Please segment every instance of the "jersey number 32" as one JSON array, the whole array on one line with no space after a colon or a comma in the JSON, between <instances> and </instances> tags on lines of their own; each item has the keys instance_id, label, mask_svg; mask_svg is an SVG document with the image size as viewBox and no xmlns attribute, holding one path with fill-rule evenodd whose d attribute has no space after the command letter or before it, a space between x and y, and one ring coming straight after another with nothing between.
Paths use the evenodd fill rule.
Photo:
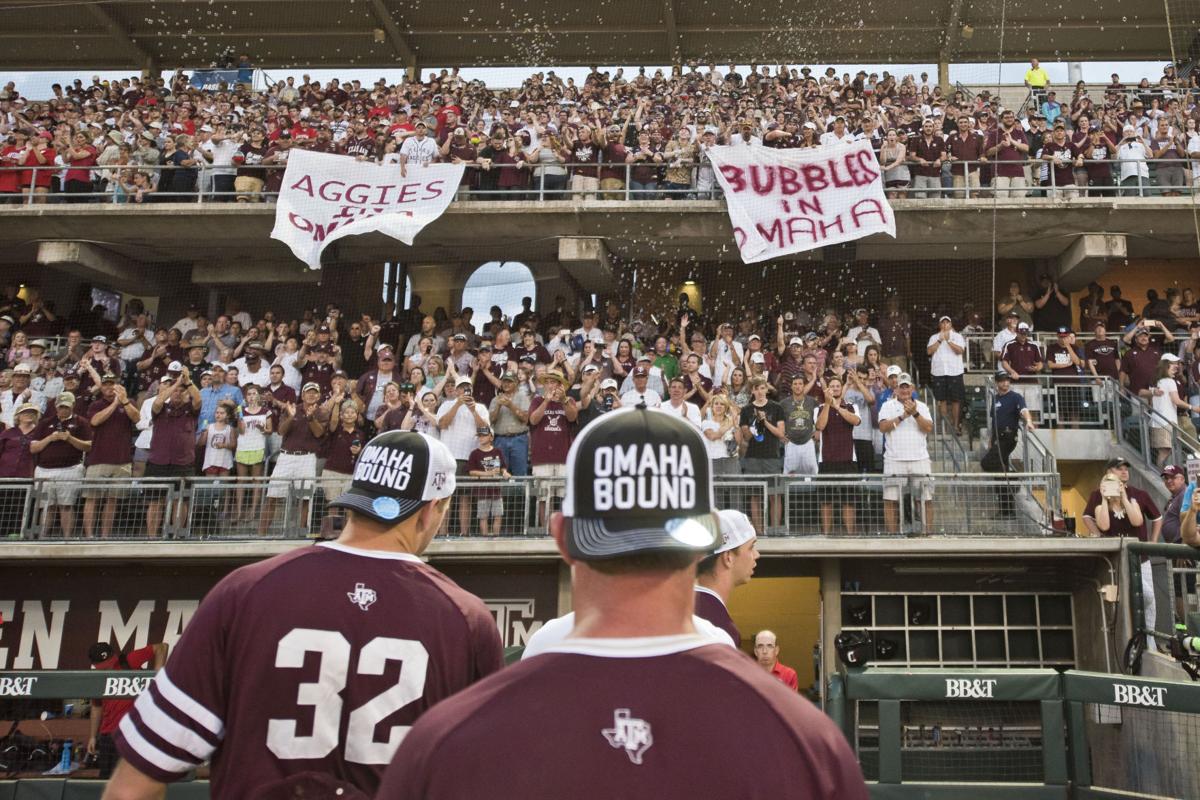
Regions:
<instances>
[{"instance_id":1,"label":"jersey number 32","mask_svg":"<svg viewBox=\"0 0 1200 800\"><path fill-rule=\"evenodd\" d=\"M352 657L352 646L340 632L297 627L285 635L278 644L275 659L276 668L301 668L308 652L318 653L320 657L317 682L299 684L297 704L313 707L312 734L304 736L297 735L297 720L273 719L268 721L267 746L279 759L319 759L328 756L338 745L343 706L342 691L346 685ZM382 720L423 695L429 653L420 641L381 637L376 637L362 648L357 658L356 675L382 675L387 661L402 662L399 680L395 685L350 712L344 749L345 761L369 765L388 764L411 726L399 725L391 727L386 742L375 741L375 729Z\"/></svg>"}]
</instances>

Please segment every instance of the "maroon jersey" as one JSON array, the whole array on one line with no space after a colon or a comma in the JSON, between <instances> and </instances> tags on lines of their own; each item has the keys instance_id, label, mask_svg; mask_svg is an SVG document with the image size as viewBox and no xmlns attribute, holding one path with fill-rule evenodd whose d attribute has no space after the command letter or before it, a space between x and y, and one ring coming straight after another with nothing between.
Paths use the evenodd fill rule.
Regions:
<instances>
[{"instance_id":1,"label":"maroon jersey","mask_svg":"<svg viewBox=\"0 0 1200 800\"><path fill-rule=\"evenodd\" d=\"M821 437L820 459L822 463L835 464L842 464L853 463L855 459L853 436L854 426L849 423L838 412L831 408L828 413L828 420ZM857 415L857 410L854 405L842 401L838 404L844 410Z\"/></svg>"},{"instance_id":2,"label":"maroon jersey","mask_svg":"<svg viewBox=\"0 0 1200 800\"><path fill-rule=\"evenodd\" d=\"M1007 362L1019 375L1033 375L1038 372L1037 365L1041 363L1043 358L1041 351L1037 344L1030 340L1022 342L1016 338L1006 344L1001 355L1002 361Z\"/></svg>"},{"instance_id":3,"label":"maroon jersey","mask_svg":"<svg viewBox=\"0 0 1200 800\"><path fill-rule=\"evenodd\" d=\"M695 597L695 615L704 619L728 633L737 648L741 648L742 640L740 632L733 621L725 604L717 594L709 589L697 586L694 593Z\"/></svg>"},{"instance_id":4,"label":"maroon jersey","mask_svg":"<svg viewBox=\"0 0 1200 800\"><path fill-rule=\"evenodd\" d=\"M33 439L39 441L57 432L65 431L75 438L85 441L92 441L92 429L86 420L76 414L65 420L61 420L56 416L48 416L43 418L33 432ZM64 468L78 465L84 460L84 453L66 440L50 442L36 457L37 466L44 468Z\"/></svg>"},{"instance_id":5,"label":"maroon jersey","mask_svg":"<svg viewBox=\"0 0 1200 800\"><path fill-rule=\"evenodd\" d=\"M417 723L385 775L377 797L383 800L438 800L567 797L577 800L620 798L697 798L865 800L868 791L846 738L826 716L747 657L696 635L615 640L571 640L511 667L437 706ZM742 765L714 770L714 764Z\"/></svg>"},{"instance_id":6,"label":"maroon jersey","mask_svg":"<svg viewBox=\"0 0 1200 800\"><path fill-rule=\"evenodd\" d=\"M106 420L98 425L93 425L93 434L92 447L86 458L86 465L122 465L132 463L132 443L135 436L134 425L122 407L118 406ZM107 401L102 398L92 403L87 410L87 418L91 420L111 405L111 401Z\"/></svg>"},{"instance_id":7,"label":"maroon jersey","mask_svg":"<svg viewBox=\"0 0 1200 800\"><path fill-rule=\"evenodd\" d=\"M1120 364L1118 353L1118 344L1116 340L1107 338L1103 340L1094 339L1085 344L1085 351L1086 357L1089 361L1094 360L1097 374L1115 379L1119 378Z\"/></svg>"},{"instance_id":8,"label":"maroon jersey","mask_svg":"<svg viewBox=\"0 0 1200 800\"><path fill-rule=\"evenodd\" d=\"M1137 503L1143 514L1143 525L1134 527L1127 516L1118 517L1110 510L1110 530L1101 534L1110 537L1135 537L1142 541L1148 541L1153 522L1162 516L1152 497L1144 491L1131 486L1126 486L1126 493L1129 499ZM1096 514L1096 508L1104 501L1098 489L1090 494L1084 513L1084 517L1091 517L1094 521Z\"/></svg>"},{"instance_id":9,"label":"maroon jersey","mask_svg":"<svg viewBox=\"0 0 1200 800\"><path fill-rule=\"evenodd\" d=\"M1122 372L1128 375L1129 390L1135 393L1149 388L1156 382L1155 378L1162 353L1158 347L1152 344L1146 348L1142 349L1135 346L1128 350L1121 359L1120 366Z\"/></svg>"},{"instance_id":10,"label":"maroon jersey","mask_svg":"<svg viewBox=\"0 0 1200 800\"><path fill-rule=\"evenodd\" d=\"M211 795L226 800L261 797L264 787L289 779L297 791L332 776L371 794L413 722L431 706L502 667L502 648L495 622L483 603L413 555L357 550L328 541L238 569L219 583L202 602L164 667L119 726L117 745L121 756L145 774L164 782L180 779L193 767L211 758Z\"/></svg>"}]
</instances>

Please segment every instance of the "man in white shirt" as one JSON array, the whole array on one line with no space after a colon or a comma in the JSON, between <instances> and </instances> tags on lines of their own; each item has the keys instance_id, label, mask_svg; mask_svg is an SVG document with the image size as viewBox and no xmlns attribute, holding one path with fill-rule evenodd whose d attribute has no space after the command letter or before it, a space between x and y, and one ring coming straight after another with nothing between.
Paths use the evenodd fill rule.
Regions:
<instances>
[{"instance_id":1,"label":"man in white shirt","mask_svg":"<svg viewBox=\"0 0 1200 800\"><path fill-rule=\"evenodd\" d=\"M857 343L861 341L864 337L869 338L877 345L882 346L880 332L869 324L869 313L867 309L861 307L855 311L856 325L848 330L847 337L849 340ZM865 348L860 344L859 349L860 354L865 351Z\"/></svg>"},{"instance_id":2,"label":"man in white shirt","mask_svg":"<svg viewBox=\"0 0 1200 800\"><path fill-rule=\"evenodd\" d=\"M440 441L449 448L458 465L457 474L463 476L468 474L467 462L478 445L478 433L480 429L490 428L490 416L486 404L476 401L473 395L473 382L471 378L464 376L458 379L448 399L443 402L437 412ZM470 492L464 492L454 500L458 507L459 532L464 536L470 529L470 512L473 504Z\"/></svg>"},{"instance_id":3,"label":"man in white shirt","mask_svg":"<svg viewBox=\"0 0 1200 800\"><path fill-rule=\"evenodd\" d=\"M199 305L193 302L189 306L185 317L177 321L173 327L181 332L181 339L187 339L190 332L197 329L199 323L197 321L200 311Z\"/></svg>"},{"instance_id":4,"label":"man in white shirt","mask_svg":"<svg viewBox=\"0 0 1200 800\"><path fill-rule=\"evenodd\" d=\"M684 395L687 391L686 386L682 378L676 377L670 381L668 388L668 401L660 406L663 411L679 416L699 429L702 422L698 406L684 399Z\"/></svg>"},{"instance_id":5,"label":"man in white shirt","mask_svg":"<svg viewBox=\"0 0 1200 800\"><path fill-rule=\"evenodd\" d=\"M431 138L427 136L427 128L424 122L418 121L415 126L415 134L404 140L400 150L401 177L407 177L406 166L411 163L422 166L426 166L436 160L439 148L436 142Z\"/></svg>"},{"instance_id":6,"label":"man in white shirt","mask_svg":"<svg viewBox=\"0 0 1200 800\"><path fill-rule=\"evenodd\" d=\"M756 147L762 145L762 138L753 134L754 127L751 121L747 119L741 122L737 132L730 135L728 143L729 147Z\"/></svg>"},{"instance_id":7,"label":"man in white shirt","mask_svg":"<svg viewBox=\"0 0 1200 800\"><path fill-rule=\"evenodd\" d=\"M264 347L261 341L253 340L247 344L244 356L235 360L230 366L238 370L238 382L240 387L252 384L265 388L271 383L270 373L271 365L262 356Z\"/></svg>"},{"instance_id":8,"label":"man in white shirt","mask_svg":"<svg viewBox=\"0 0 1200 800\"><path fill-rule=\"evenodd\" d=\"M1148 161L1150 155L1141 130L1127 123L1123 130L1123 136L1115 155L1119 162L1119 172L1118 179L1122 196L1141 196L1150 185Z\"/></svg>"},{"instance_id":9,"label":"man in white shirt","mask_svg":"<svg viewBox=\"0 0 1200 800\"><path fill-rule=\"evenodd\" d=\"M839 116L834 119L833 129L822 134L820 138L820 144L826 146L849 143L854 143L855 137L847 129L844 117Z\"/></svg>"},{"instance_id":10,"label":"man in white shirt","mask_svg":"<svg viewBox=\"0 0 1200 800\"><path fill-rule=\"evenodd\" d=\"M6 428L14 426L14 412L16 408L26 403L31 403L37 406L40 414L45 410L45 397L41 392L31 387L32 375L32 370L28 363L19 363L13 368L10 388L0 393L0 420Z\"/></svg>"},{"instance_id":11,"label":"man in white shirt","mask_svg":"<svg viewBox=\"0 0 1200 800\"><path fill-rule=\"evenodd\" d=\"M121 348L119 356L123 363L128 364L141 360L146 352L154 346L154 332L148 330L148 315L141 313L136 315L131 326L122 331L117 338L117 345Z\"/></svg>"},{"instance_id":12,"label":"man in white shirt","mask_svg":"<svg viewBox=\"0 0 1200 800\"><path fill-rule=\"evenodd\" d=\"M929 338L926 352L930 356L933 393L938 402L939 412L944 418L948 417L956 434L961 434L961 424L960 420L961 406L965 399L965 390L963 376L965 371L964 356L966 349L965 338L954 329L951 317L944 315L939 318L939 330Z\"/></svg>"},{"instance_id":13,"label":"man in white shirt","mask_svg":"<svg viewBox=\"0 0 1200 800\"><path fill-rule=\"evenodd\" d=\"M621 402L623 407L633 407L643 403L647 408L659 408L662 404L662 399L660 394L649 387L650 369L646 366L640 363L631 373L632 387L621 395Z\"/></svg>"},{"instance_id":14,"label":"man in white shirt","mask_svg":"<svg viewBox=\"0 0 1200 800\"><path fill-rule=\"evenodd\" d=\"M1003 352L1008 343L1016 339L1016 330L1020 320L1019 315L1014 311L1010 311L1005 319L1005 327L999 331L993 339L992 349L994 360L998 366Z\"/></svg>"},{"instance_id":15,"label":"man in white shirt","mask_svg":"<svg viewBox=\"0 0 1200 800\"><path fill-rule=\"evenodd\" d=\"M880 408L878 426L886 441L884 464L885 483L883 492L885 525L889 532L899 532L899 508L902 486L909 486L919 494L924 506L924 522L926 534L932 530L933 516L933 488L928 476L933 472L926 440L934 428L929 406L914 398L915 386L910 374L904 373L899 376L895 393Z\"/></svg>"},{"instance_id":16,"label":"man in white shirt","mask_svg":"<svg viewBox=\"0 0 1200 800\"><path fill-rule=\"evenodd\" d=\"M605 344L603 332L596 324L597 315L595 311L589 311L583 315L581 327L574 331L574 336L581 336L584 341L590 340L597 344L601 348Z\"/></svg>"}]
</instances>

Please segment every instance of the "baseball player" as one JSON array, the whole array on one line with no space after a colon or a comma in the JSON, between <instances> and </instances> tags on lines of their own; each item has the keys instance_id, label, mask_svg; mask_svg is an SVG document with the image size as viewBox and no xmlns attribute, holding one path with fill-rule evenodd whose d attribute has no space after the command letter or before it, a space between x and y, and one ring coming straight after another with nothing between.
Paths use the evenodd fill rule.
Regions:
<instances>
[{"instance_id":1,"label":"baseball player","mask_svg":"<svg viewBox=\"0 0 1200 800\"><path fill-rule=\"evenodd\" d=\"M566 797L581 800L621 797L811 799L865 800L868 794L857 763L844 736L823 713L778 682L743 654L698 634L693 624L695 565L720 542L712 501L710 467L702 435L686 421L657 410L630 407L605 414L580 431L568 453L564 507L551 517L550 530L565 561L572 567L575 627L568 638L439 704L414 725L384 776L377 798L436 800Z\"/></svg>"},{"instance_id":2,"label":"baseball player","mask_svg":"<svg viewBox=\"0 0 1200 800\"><path fill-rule=\"evenodd\" d=\"M483 603L418 558L440 527L455 488L455 461L446 446L422 433L391 431L373 438L358 455L351 489L330 505L347 510L347 520L341 537L238 569L218 584L203 600L166 664L118 727L117 746L122 758L104 795L109 800L162 797L163 784L181 778L201 762L211 760L211 795L223 800L312 797L364 798L373 795L381 775L414 721L432 705L502 667L502 646L494 620Z\"/></svg>"}]
</instances>

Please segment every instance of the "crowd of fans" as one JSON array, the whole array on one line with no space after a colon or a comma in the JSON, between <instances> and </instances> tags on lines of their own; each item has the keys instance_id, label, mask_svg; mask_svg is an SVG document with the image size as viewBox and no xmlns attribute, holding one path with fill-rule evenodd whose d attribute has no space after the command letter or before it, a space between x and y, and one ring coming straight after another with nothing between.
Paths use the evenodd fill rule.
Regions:
<instances>
[{"instance_id":1,"label":"crowd of fans","mask_svg":"<svg viewBox=\"0 0 1200 800\"><path fill-rule=\"evenodd\" d=\"M561 296L541 314L526 297L523 311L509 321L496 306L482 323L471 309L426 314L419 299L385 319L345 315L334 305L285 321L267 309L254 318L234 299L211 321L195 304L177 321L154 320L135 299L115 326L97 314L69 325L54 316L35 289L0 289L0 346L6 368L0 375L0 477L52 478L61 528L72 531L80 477L126 480L132 477L273 476L273 482L247 480L223 500L226 519L266 530L292 481L317 480L328 498L349 484L358 452L374 432L396 429L424 431L443 440L458 459L462 475L486 480L528 475L560 478L574 430L615 409L643 404L679 414L703 432L717 475L846 474L877 472L917 477L931 473L926 443L934 417L918 396L919 382L932 388L948 433L961 434L968 338L981 332L977 314L943 314L927 340L893 294L880 309L801 311L764 317L750 310L729 320L704 318L682 294L673 312L635 320L615 302L577 315ZM1038 295L1028 300L1016 283L999 305L1006 324L992 342L999 383L1028 384L1035 374L1119 379L1172 422L1194 433L1189 414L1200 413L1200 324L1191 291L1151 300L1138 314L1114 286L1107 301L1097 286L1080 302L1080 318L1093 337L1076 345L1068 298L1046 277ZM495 534L504 515L502 491L495 485L458 504L457 528ZM89 487L83 507L83 532L102 536L112 529L114 493ZM854 507L833 496L820 508L824 528L855 529ZM748 507L756 522L779 525L782 498L772 495L767 508ZM1004 409L1007 435L1031 419L1022 405ZM1056 343L1042 349L1028 323L1058 333ZM164 524L161 504L151 504L147 519L152 534ZM993 454L994 468L1008 470L1009 449ZM543 520L552 497L538 498Z\"/></svg>"},{"instance_id":2,"label":"crowd of fans","mask_svg":"<svg viewBox=\"0 0 1200 800\"><path fill-rule=\"evenodd\" d=\"M201 191L223 201L259 202L278 190L289 153L294 148L344 154L365 161L413 165L447 160L468 165L459 194L519 199L544 193L633 199L713 197L720 192L705 151L716 144L806 149L861 139L872 141L890 191L897 196L932 197L993 191L1007 195L1179 194L1192 191L1191 159L1200 158L1196 77L1181 82L1170 65L1160 78L1126 85L1117 73L1095 98L1082 83L1056 91L1035 58L1026 77L1030 103L1008 108L988 92L946 94L923 73L918 76L753 65L746 70L693 63L667 71L591 71L582 83L539 71L514 89L492 89L451 69L401 85L287 78L259 92L244 84L208 92L190 86L186 75L56 84L50 99L27 99L11 81L0 95L0 202L115 202L184 201Z\"/></svg>"}]
</instances>

